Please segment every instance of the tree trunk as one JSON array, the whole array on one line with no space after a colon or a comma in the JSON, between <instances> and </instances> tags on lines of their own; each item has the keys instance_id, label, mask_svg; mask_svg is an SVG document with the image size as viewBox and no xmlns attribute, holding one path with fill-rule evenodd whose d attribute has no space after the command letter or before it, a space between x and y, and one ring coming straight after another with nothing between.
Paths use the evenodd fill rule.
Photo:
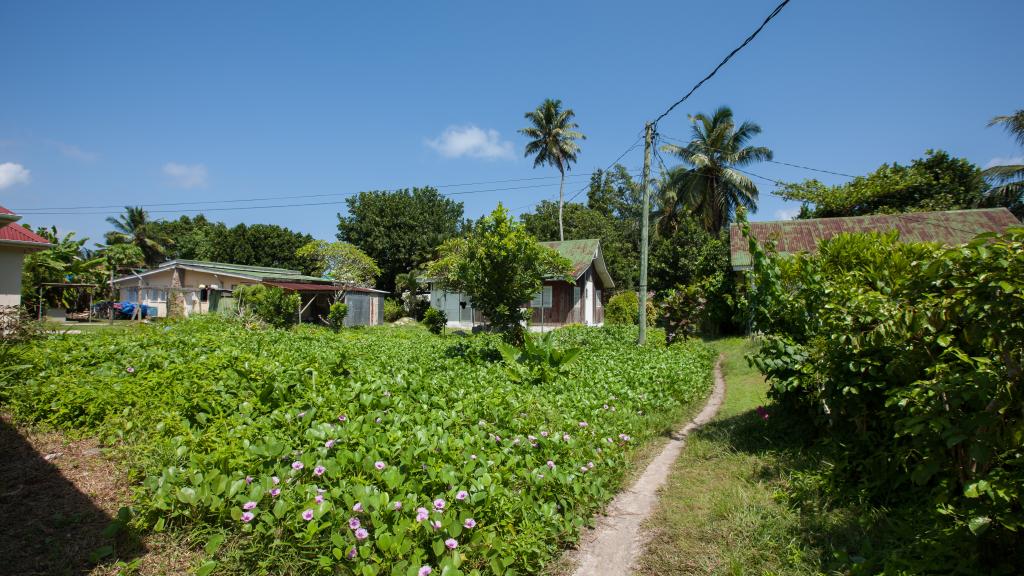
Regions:
<instances>
[{"instance_id":1,"label":"tree trunk","mask_svg":"<svg viewBox=\"0 0 1024 576\"><path fill-rule=\"evenodd\" d=\"M563 222L564 191L564 171L560 171L561 176L559 198L559 209L558 213L559 231L559 237L560 241L564 241Z\"/></svg>"}]
</instances>

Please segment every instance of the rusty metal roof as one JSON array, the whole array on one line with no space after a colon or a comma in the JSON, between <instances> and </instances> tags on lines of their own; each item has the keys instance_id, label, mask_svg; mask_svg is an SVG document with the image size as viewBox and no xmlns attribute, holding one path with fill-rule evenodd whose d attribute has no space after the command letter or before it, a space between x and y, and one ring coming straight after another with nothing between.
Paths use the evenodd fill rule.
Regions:
<instances>
[{"instance_id":1,"label":"rusty metal roof","mask_svg":"<svg viewBox=\"0 0 1024 576\"><path fill-rule=\"evenodd\" d=\"M599 239L580 239L578 240L554 241L539 242L544 246L556 250L559 254L572 262L573 271L572 276L577 279L593 264L597 273L601 278L603 284L608 288L615 287L604 261Z\"/></svg>"},{"instance_id":2,"label":"rusty metal roof","mask_svg":"<svg viewBox=\"0 0 1024 576\"><path fill-rule=\"evenodd\" d=\"M986 232L1001 232L1012 226L1020 226L1021 222L1006 208L926 212L834 218L828 218L749 223L751 235L760 242L773 240L779 254L814 253L821 241L846 232L885 232L897 230L902 241L909 242L931 242L952 245L968 242L978 234ZM750 267L751 261L747 240L743 237L738 225L734 224L730 226L731 263L734 270Z\"/></svg>"}]
</instances>

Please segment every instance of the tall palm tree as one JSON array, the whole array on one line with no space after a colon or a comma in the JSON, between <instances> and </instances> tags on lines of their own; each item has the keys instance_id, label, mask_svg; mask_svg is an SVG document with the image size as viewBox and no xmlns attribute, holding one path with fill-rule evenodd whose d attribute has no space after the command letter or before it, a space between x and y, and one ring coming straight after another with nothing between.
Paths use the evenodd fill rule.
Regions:
<instances>
[{"instance_id":1,"label":"tall palm tree","mask_svg":"<svg viewBox=\"0 0 1024 576\"><path fill-rule=\"evenodd\" d=\"M154 222L150 220L147 212L140 206L125 206L125 213L116 218L108 216L107 221L115 229L105 234L107 245L120 244L133 244L139 247L144 256L147 266L155 266L164 260L168 247L173 245L173 241L153 227Z\"/></svg>"},{"instance_id":2,"label":"tall palm tree","mask_svg":"<svg viewBox=\"0 0 1024 576\"><path fill-rule=\"evenodd\" d=\"M528 112L524 115L531 125L518 131L531 139L525 147L524 157L534 155L534 167L545 165L556 167L560 174L559 211L559 239L564 241L563 222L564 190L565 173L577 159L580 148L576 141L585 139L584 135L576 129L580 128L573 120L575 115L572 109L567 108L563 110L561 99L545 99L535 110Z\"/></svg>"},{"instance_id":3,"label":"tall palm tree","mask_svg":"<svg viewBox=\"0 0 1024 576\"><path fill-rule=\"evenodd\" d=\"M686 146L667 144L662 146L662 150L678 156L684 165L669 171L658 202L660 210L670 215L686 209L699 217L707 231L716 233L728 225L738 206L743 206L751 212L755 211L758 198L758 187L737 168L774 158L772 151L765 147L745 145L762 130L757 124L746 121L736 127L730 107L721 106L710 117L702 113L692 117L692 139ZM672 219L663 217L659 223L663 229L672 227Z\"/></svg>"},{"instance_id":4,"label":"tall palm tree","mask_svg":"<svg viewBox=\"0 0 1024 576\"><path fill-rule=\"evenodd\" d=\"M990 206L1007 206L1019 218L1024 218L1024 164L1009 164L993 166L985 170L982 175L995 185L986 193L983 203ZM992 126L1001 125L1020 145L1024 147L1024 108L1010 115L998 116L992 119L988 125Z\"/></svg>"}]
</instances>

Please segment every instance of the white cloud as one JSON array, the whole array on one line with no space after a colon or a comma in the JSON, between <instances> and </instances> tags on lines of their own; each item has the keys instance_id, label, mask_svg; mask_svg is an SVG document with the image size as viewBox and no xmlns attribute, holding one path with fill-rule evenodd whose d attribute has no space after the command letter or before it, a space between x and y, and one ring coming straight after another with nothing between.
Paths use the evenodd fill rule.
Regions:
<instances>
[{"instance_id":1,"label":"white cloud","mask_svg":"<svg viewBox=\"0 0 1024 576\"><path fill-rule=\"evenodd\" d=\"M1019 156L1015 157L997 157L993 158L985 165L985 169L1001 165L1024 165L1024 156Z\"/></svg>"},{"instance_id":2,"label":"white cloud","mask_svg":"<svg viewBox=\"0 0 1024 576\"><path fill-rule=\"evenodd\" d=\"M19 164L10 162L0 163L0 190L14 185L28 183L30 180L30 170Z\"/></svg>"},{"instance_id":3,"label":"white cloud","mask_svg":"<svg viewBox=\"0 0 1024 576\"><path fill-rule=\"evenodd\" d=\"M514 157L513 146L511 142L502 140L500 134L496 130L490 129L485 130L474 125L448 126L437 139L426 140L427 145L434 149L443 156L449 158L457 158L465 156L486 159L506 159Z\"/></svg>"},{"instance_id":4,"label":"white cloud","mask_svg":"<svg viewBox=\"0 0 1024 576\"><path fill-rule=\"evenodd\" d=\"M58 141L52 141L51 143L66 157L83 162L90 163L98 159L98 154L86 151L77 146Z\"/></svg>"},{"instance_id":5,"label":"white cloud","mask_svg":"<svg viewBox=\"0 0 1024 576\"><path fill-rule=\"evenodd\" d=\"M207 183L207 170L204 164L199 164L189 165L170 162L163 166L163 171L165 175L169 177L171 185L180 188L190 188L205 187Z\"/></svg>"},{"instance_id":6,"label":"white cloud","mask_svg":"<svg viewBox=\"0 0 1024 576\"><path fill-rule=\"evenodd\" d=\"M799 214L800 210L799 208L783 208L775 211L775 215L777 220L792 220Z\"/></svg>"}]
</instances>

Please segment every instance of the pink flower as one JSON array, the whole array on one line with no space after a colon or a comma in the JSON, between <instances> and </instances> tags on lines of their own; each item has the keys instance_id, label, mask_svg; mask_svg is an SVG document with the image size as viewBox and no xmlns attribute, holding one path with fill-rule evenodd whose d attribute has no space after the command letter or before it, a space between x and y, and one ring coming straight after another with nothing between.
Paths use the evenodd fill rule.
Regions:
<instances>
[{"instance_id":1,"label":"pink flower","mask_svg":"<svg viewBox=\"0 0 1024 576\"><path fill-rule=\"evenodd\" d=\"M378 417L375 420L375 422L379 424L380 423L382 422L382 418Z\"/></svg>"},{"instance_id":2,"label":"pink flower","mask_svg":"<svg viewBox=\"0 0 1024 576\"><path fill-rule=\"evenodd\" d=\"M431 567L426 565L421 567L420 567L417 573L417 576L429 576L433 571Z\"/></svg>"},{"instance_id":3,"label":"pink flower","mask_svg":"<svg viewBox=\"0 0 1024 576\"><path fill-rule=\"evenodd\" d=\"M249 501L242 505L243 510L248 511L253 509L257 507L257 502L253 501Z\"/></svg>"},{"instance_id":4,"label":"pink flower","mask_svg":"<svg viewBox=\"0 0 1024 576\"><path fill-rule=\"evenodd\" d=\"M456 500L463 501L468 497L468 492L464 491L465 490L460 490L456 495Z\"/></svg>"},{"instance_id":5,"label":"pink flower","mask_svg":"<svg viewBox=\"0 0 1024 576\"><path fill-rule=\"evenodd\" d=\"M301 412L297 414L297 417L300 418L304 417L306 413L305 412Z\"/></svg>"},{"instance_id":6,"label":"pink flower","mask_svg":"<svg viewBox=\"0 0 1024 576\"><path fill-rule=\"evenodd\" d=\"M626 442L630 441L631 437L625 434L619 434L619 439L625 442Z\"/></svg>"},{"instance_id":7,"label":"pink flower","mask_svg":"<svg viewBox=\"0 0 1024 576\"><path fill-rule=\"evenodd\" d=\"M339 416L338 419L341 422L345 422L348 420L347 415L343 414Z\"/></svg>"},{"instance_id":8,"label":"pink flower","mask_svg":"<svg viewBox=\"0 0 1024 576\"><path fill-rule=\"evenodd\" d=\"M580 427L583 428L587 427L588 425L589 424L585 421L580 421L579 424Z\"/></svg>"},{"instance_id":9,"label":"pink flower","mask_svg":"<svg viewBox=\"0 0 1024 576\"><path fill-rule=\"evenodd\" d=\"M325 447L329 449L333 447L336 442L336 440L332 439L329 440L325 442Z\"/></svg>"},{"instance_id":10,"label":"pink flower","mask_svg":"<svg viewBox=\"0 0 1024 576\"><path fill-rule=\"evenodd\" d=\"M536 437L532 435L528 435L527 438L532 442L536 440L537 439Z\"/></svg>"},{"instance_id":11,"label":"pink flower","mask_svg":"<svg viewBox=\"0 0 1024 576\"><path fill-rule=\"evenodd\" d=\"M291 464L292 469L297 471L302 469L304 468L304 464L300 461L296 461Z\"/></svg>"},{"instance_id":12,"label":"pink flower","mask_svg":"<svg viewBox=\"0 0 1024 576\"><path fill-rule=\"evenodd\" d=\"M316 466L313 471L314 475L319 476L323 475L326 469L322 466Z\"/></svg>"},{"instance_id":13,"label":"pink flower","mask_svg":"<svg viewBox=\"0 0 1024 576\"><path fill-rule=\"evenodd\" d=\"M549 469L553 469L555 468L555 464L552 460L548 460L546 464L549 468Z\"/></svg>"},{"instance_id":14,"label":"pink flower","mask_svg":"<svg viewBox=\"0 0 1024 576\"><path fill-rule=\"evenodd\" d=\"M477 455L473 454L471 454L470 457L471 460L475 460L477 459Z\"/></svg>"},{"instance_id":15,"label":"pink flower","mask_svg":"<svg viewBox=\"0 0 1024 576\"><path fill-rule=\"evenodd\" d=\"M274 485L276 485L280 483L280 481L279 477L275 476L274 476L271 478Z\"/></svg>"},{"instance_id":16,"label":"pink flower","mask_svg":"<svg viewBox=\"0 0 1024 576\"><path fill-rule=\"evenodd\" d=\"M541 431L541 436L546 438L547 437L549 436L549 432L547 431Z\"/></svg>"},{"instance_id":17,"label":"pink flower","mask_svg":"<svg viewBox=\"0 0 1024 576\"><path fill-rule=\"evenodd\" d=\"M441 521L435 520L430 523L433 529L436 531L441 529L442 525Z\"/></svg>"},{"instance_id":18,"label":"pink flower","mask_svg":"<svg viewBox=\"0 0 1024 576\"><path fill-rule=\"evenodd\" d=\"M279 488L275 488L269 491L272 497L278 497L281 491Z\"/></svg>"},{"instance_id":19,"label":"pink flower","mask_svg":"<svg viewBox=\"0 0 1024 576\"><path fill-rule=\"evenodd\" d=\"M361 502L356 502L354 506L353 507L353 511L358 512L362 512L363 508Z\"/></svg>"},{"instance_id":20,"label":"pink flower","mask_svg":"<svg viewBox=\"0 0 1024 576\"><path fill-rule=\"evenodd\" d=\"M317 494L314 499L316 503L321 504L324 502L324 496L321 494Z\"/></svg>"},{"instance_id":21,"label":"pink flower","mask_svg":"<svg viewBox=\"0 0 1024 576\"><path fill-rule=\"evenodd\" d=\"M355 537L359 540L364 540L368 538L369 534L367 530L363 528L360 528L355 531Z\"/></svg>"},{"instance_id":22,"label":"pink flower","mask_svg":"<svg viewBox=\"0 0 1024 576\"><path fill-rule=\"evenodd\" d=\"M587 465L588 469L592 469L595 465L594 462L590 461Z\"/></svg>"},{"instance_id":23,"label":"pink flower","mask_svg":"<svg viewBox=\"0 0 1024 576\"><path fill-rule=\"evenodd\" d=\"M130 366L129 365L126 369L126 372L131 374L132 373L136 372L135 371L134 367Z\"/></svg>"},{"instance_id":24,"label":"pink flower","mask_svg":"<svg viewBox=\"0 0 1024 576\"><path fill-rule=\"evenodd\" d=\"M417 508L417 512L416 519L417 522L421 522L427 519L429 515L429 513L426 508L421 507Z\"/></svg>"},{"instance_id":25,"label":"pink flower","mask_svg":"<svg viewBox=\"0 0 1024 576\"><path fill-rule=\"evenodd\" d=\"M302 518L307 521L311 521L313 519L314 515L314 511L311 509L306 509L302 514Z\"/></svg>"},{"instance_id":26,"label":"pink flower","mask_svg":"<svg viewBox=\"0 0 1024 576\"><path fill-rule=\"evenodd\" d=\"M445 540L445 545L449 550L453 550L457 548L458 544L458 542L453 538L449 538Z\"/></svg>"},{"instance_id":27,"label":"pink flower","mask_svg":"<svg viewBox=\"0 0 1024 576\"><path fill-rule=\"evenodd\" d=\"M247 523L251 522L254 518L254 514L250 512L243 512L241 515L240 519L245 523Z\"/></svg>"},{"instance_id":28,"label":"pink flower","mask_svg":"<svg viewBox=\"0 0 1024 576\"><path fill-rule=\"evenodd\" d=\"M464 523L464 527L467 529L471 529L475 528L477 523L476 522L473 518L467 518Z\"/></svg>"},{"instance_id":29,"label":"pink flower","mask_svg":"<svg viewBox=\"0 0 1024 576\"><path fill-rule=\"evenodd\" d=\"M586 466L581 466L580 468L581 472L585 473L586 471L587 473L588 469Z\"/></svg>"},{"instance_id":30,"label":"pink flower","mask_svg":"<svg viewBox=\"0 0 1024 576\"><path fill-rule=\"evenodd\" d=\"M393 509L396 510L401 510L402 506L402 502L400 501L395 501L393 504Z\"/></svg>"},{"instance_id":31,"label":"pink flower","mask_svg":"<svg viewBox=\"0 0 1024 576\"><path fill-rule=\"evenodd\" d=\"M767 410L764 406L758 406L756 409L756 414L764 420L768 420L769 416L769 414Z\"/></svg>"},{"instance_id":32,"label":"pink flower","mask_svg":"<svg viewBox=\"0 0 1024 576\"><path fill-rule=\"evenodd\" d=\"M608 404L604 404L603 407L603 409L607 410L609 409L609 405Z\"/></svg>"},{"instance_id":33,"label":"pink flower","mask_svg":"<svg viewBox=\"0 0 1024 576\"><path fill-rule=\"evenodd\" d=\"M386 466L386 464L382 461L376 461L374 465L374 467L378 470L383 470Z\"/></svg>"},{"instance_id":34,"label":"pink flower","mask_svg":"<svg viewBox=\"0 0 1024 576\"><path fill-rule=\"evenodd\" d=\"M251 476L246 476L245 481L246 484L248 485L252 483L253 479Z\"/></svg>"},{"instance_id":35,"label":"pink flower","mask_svg":"<svg viewBox=\"0 0 1024 576\"><path fill-rule=\"evenodd\" d=\"M446 502L442 499L439 498L434 500L433 505L435 509L436 510L440 511L444 509L446 505Z\"/></svg>"},{"instance_id":36,"label":"pink flower","mask_svg":"<svg viewBox=\"0 0 1024 576\"><path fill-rule=\"evenodd\" d=\"M355 559L357 555L357 551L355 547L353 546L349 551L347 555L348 559L351 559L349 560Z\"/></svg>"},{"instance_id":37,"label":"pink flower","mask_svg":"<svg viewBox=\"0 0 1024 576\"><path fill-rule=\"evenodd\" d=\"M348 520L348 524L351 530L355 530L359 528L360 528L361 524L359 519L354 517Z\"/></svg>"},{"instance_id":38,"label":"pink flower","mask_svg":"<svg viewBox=\"0 0 1024 576\"><path fill-rule=\"evenodd\" d=\"M564 439L562 440L568 442L570 439L571 438L569 434L568 433L564 433L562 438Z\"/></svg>"}]
</instances>

